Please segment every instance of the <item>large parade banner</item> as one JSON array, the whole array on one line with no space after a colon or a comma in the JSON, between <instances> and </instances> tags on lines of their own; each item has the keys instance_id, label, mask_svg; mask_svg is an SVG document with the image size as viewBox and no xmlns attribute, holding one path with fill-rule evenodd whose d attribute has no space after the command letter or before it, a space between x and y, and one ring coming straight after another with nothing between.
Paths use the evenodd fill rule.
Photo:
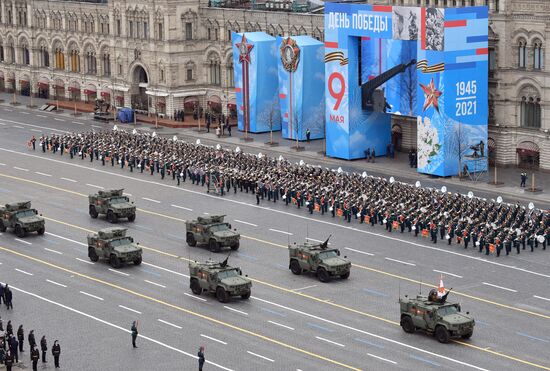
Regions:
<instances>
[{"instance_id":1,"label":"large parade banner","mask_svg":"<svg viewBox=\"0 0 550 371\"><path fill-rule=\"evenodd\" d=\"M325 118L324 69L324 44L309 36L293 36L289 37L277 37L276 43L279 50L278 66L279 86L279 97L281 110L282 130L282 137L286 139L301 140L306 140L306 130L310 131L310 139L317 139L324 138L325 130L324 122Z\"/></svg>"},{"instance_id":2,"label":"large parade banner","mask_svg":"<svg viewBox=\"0 0 550 371\"><path fill-rule=\"evenodd\" d=\"M362 4L347 4L327 3L325 7L325 75L327 155L345 159L363 158L365 149L374 150L377 155L384 155L391 136L391 114L400 114L417 117L418 126L417 143L419 172L441 176L455 175L466 166L470 172L487 170L486 144L487 140L488 7L472 7L447 9L416 7L397 7ZM382 109L366 109L360 87L371 84L384 97ZM403 67L396 73L391 72L399 65Z\"/></svg>"},{"instance_id":3,"label":"large parade banner","mask_svg":"<svg viewBox=\"0 0 550 371\"><path fill-rule=\"evenodd\" d=\"M238 130L253 133L281 130L280 108L278 96L277 49L275 38L263 32L251 32L249 33L232 33L232 40L234 67L234 74L238 121Z\"/></svg>"}]
</instances>

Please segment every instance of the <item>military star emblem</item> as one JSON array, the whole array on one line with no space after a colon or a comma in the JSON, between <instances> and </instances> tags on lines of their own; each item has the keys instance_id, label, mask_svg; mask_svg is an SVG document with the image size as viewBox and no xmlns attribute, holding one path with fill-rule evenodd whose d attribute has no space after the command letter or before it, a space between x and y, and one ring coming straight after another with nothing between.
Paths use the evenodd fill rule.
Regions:
<instances>
[{"instance_id":1,"label":"military star emblem","mask_svg":"<svg viewBox=\"0 0 550 371\"><path fill-rule=\"evenodd\" d=\"M244 62L251 63L250 56L250 51L252 50L253 46L252 44L248 43L245 35L243 34L242 38L240 43L236 43L236 47L238 48L239 52L239 61L240 63Z\"/></svg>"},{"instance_id":2,"label":"military star emblem","mask_svg":"<svg viewBox=\"0 0 550 371\"><path fill-rule=\"evenodd\" d=\"M420 84L425 96L425 101L423 107L423 111L426 111L432 105L439 114L438 99L442 94L442 92L438 91L435 86L433 77L428 85Z\"/></svg>"}]
</instances>

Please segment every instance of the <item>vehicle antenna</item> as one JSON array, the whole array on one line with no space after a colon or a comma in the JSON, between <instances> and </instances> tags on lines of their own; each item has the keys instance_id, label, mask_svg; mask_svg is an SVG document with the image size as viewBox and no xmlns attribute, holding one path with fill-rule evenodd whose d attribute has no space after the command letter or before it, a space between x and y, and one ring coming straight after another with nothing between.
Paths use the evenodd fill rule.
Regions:
<instances>
[{"instance_id":1,"label":"vehicle antenna","mask_svg":"<svg viewBox=\"0 0 550 371\"><path fill-rule=\"evenodd\" d=\"M309 225L307 222L306 227L306 243L309 239Z\"/></svg>"},{"instance_id":2,"label":"vehicle antenna","mask_svg":"<svg viewBox=\"0 0 550 371\"><path fill-rule=\"evenodd\" d=\"M420 293L418 294L422 295L422 277L420 280Z\"/></svg>"},{"instance_id":3,"label":"vehicle antenna","mask_svg":"<svg viewBox=\"0 0 550 371\"><path fill-rule=\"evenodd\" d=\"M401 299L400 292L400 280L398 280L398 291L399 299Z\"/></svg>"}]
</instances>

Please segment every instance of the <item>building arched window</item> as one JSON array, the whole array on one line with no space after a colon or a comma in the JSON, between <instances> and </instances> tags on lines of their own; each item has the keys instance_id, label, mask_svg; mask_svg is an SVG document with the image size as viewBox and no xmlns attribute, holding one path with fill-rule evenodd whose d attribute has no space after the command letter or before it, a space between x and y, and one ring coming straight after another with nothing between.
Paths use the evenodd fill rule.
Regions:
<instances>
[{"instance_id":1,"label":"building arched window","mask_svg":"<svg viewBox=\"0 0 550 371\"><path fill-rule=\"evenodd\" d=\"M111 74L111 69L110 54L107 52L109 51L104 51L104 52L101 57L102 59L102 63L103 75L106 76L110 76Z\"/></svg>"},{"instance_id":2,"label":"building arched window","mask_svg":"<svg viewBox=\"0 0 550 371\"><path fill-rule=\"evenodd\" d=\"M210 84L215 85L220 85L221 83L221 65L219 56L218 56L214 53L212 53L209 58L208 60L209 76L209 80Z\"/></svg>"},{"instance_id":3,"label":"building arched window","mask_svg":"<svg viewBox=\"0 0 550 371\"><path fill-rule=\"evenodd\" d=\"M525 96L525 95L521 97L520 106L520 123L521 127L532 128L541 128L541 113L540 98L531 96Z\"/></svg>"},{"instance_id":4,"label":"building arched window","mask_svg":"<svg viewBox=\"0 0 550 371\"><path fill-rule=\"evenodd\" d=\"M75 45L70 50L69 54L70 62L70 70L73 72L80 72L80 54L78 48L77 50Z\"/></svg>"},{"instance_id":5,"label":"building arched window","mask_svg":"<svg viewBox=\"0 0 550 371\"><path fill-rule=\"evenodd\" d=\"M49 53L48 48L45 42L44 41L40 44L39 51L39 65L45 67L49 67Z\"/></svg>"},{"instance_id":6,"label":"building arched window","mask_svg":"<svg viewBox=\"0 0 550 371\"><path fill-rule=\"evenodd\" d=\"M536 69L542 69L543 67L543 54L542 43L540 42L535 42L533 45L533 59L534 57L533 64L533 68Z\"/></svg>"},{"instance_id":7,"label":"building arched window","mask_svg":"<svg viewBox=\"0 0 550 371\"><path fill-rule=\"evenodd\" d=\"M61 70L65 69L65 65L63 48L59 45L54 48L54 64L56 69L60 69Z\"/></svg>"},{"instance_id":8,"label":"building arched window","mask_svg":"<svg viewBox=\"0 0 550 371\"><path fill-rule=\"evenodd\" d=\"M524 41L519 41L518 48L518 67L521 68L525 68L526 66L526 42Z\"/></svg>"},{"instance_id":9,"label":"building arched window","mask_svg":"<svg viewBox=\"0 0 550 371\"><path fill-rule=\"evenodd\" d=\"M196 34L197 14L191 11L188 11L184 14L182 14L181 19L182 23L183 37L184 40L193 40L196 36Z\"/></svg>"},{"instance_id":10,"label":"building arched window","mask_svg":"<svg viewBox=\"0 0 550 371\"><path fill-rule=\"evenodd\" d=\"M23 43L21 47L21 63L25 65L29 65L30 63L30 55L28 45L25 43Z\"/></svg>"},{"instance_id":11,"label":"building arched window","mask_svg":"<svg viewBox=\"0 0 550 371\"><path fill-rule=\"evenodd\" d=\"M86 67L86 73L89 74L97 74L97 62L95 50L91 47L86 48L86 56L85 54L86 61L85 65Z\"/></svg>"},{"instance_id":12,"label":"building arched window","mask_svg":"<svg viewBox=\"0 0 550 371\"><path fill-rule=\"evenodd\" d=\"M226 68L226 86L229 87L234 87L234 69L232 57L229 57L227 61Z\"/></svg>"}]
</instances>

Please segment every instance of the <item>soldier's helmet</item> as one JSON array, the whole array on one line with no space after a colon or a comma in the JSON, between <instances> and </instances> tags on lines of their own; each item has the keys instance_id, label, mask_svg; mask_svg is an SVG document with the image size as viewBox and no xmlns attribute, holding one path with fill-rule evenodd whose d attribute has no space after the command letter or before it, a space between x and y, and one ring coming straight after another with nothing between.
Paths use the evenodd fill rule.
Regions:
<instances>
[{"instance_id":1,"label":"soldier's helmet","mask_svg":"<svg viewBox=\"0 0 550 371\"><path fill-rule=\"evenodd\" d=\"M428 296L428 300L433 302L437 302L437 292L439 292L435 289L431 289Z\"/></svg>"}]
</instances>

